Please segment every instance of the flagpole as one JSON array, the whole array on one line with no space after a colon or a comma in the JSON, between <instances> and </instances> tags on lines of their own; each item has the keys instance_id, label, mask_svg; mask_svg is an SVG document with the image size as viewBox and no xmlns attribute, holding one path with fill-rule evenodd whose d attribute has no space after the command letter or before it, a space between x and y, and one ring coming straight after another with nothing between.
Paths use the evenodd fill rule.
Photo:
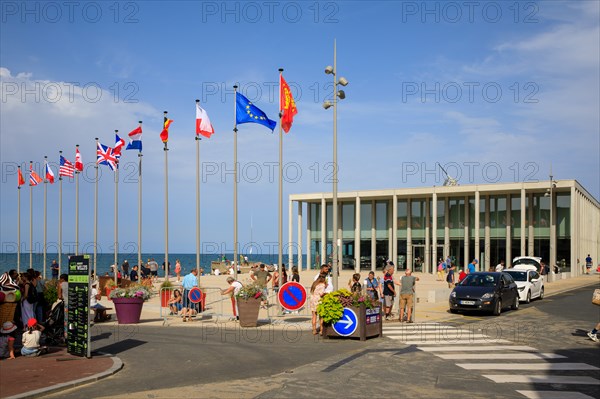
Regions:
<instances>
[{"instance_id":1,"label":"flagpole","mask_svg":"<svg viewBox=\"0 0 600 399\"><path fill-rule=\"evenodd\" d=\"M20 267L21 245L21 240L20 242L21 234L20 230L21 226L21 216L20 195L21 185L22 184L18 183L18 212L17 219L18 223L17 230L17 237L18 235L17 245L18 249L17 250L17 272L20 273ZM21 170L21 166L19 164L18 166L18 171L19 175L17 176L22 176Z\"/></svg>"},{"instance_id":2,"label":"flagpole","mask_svg":"<svg viewBox=\"0 0 600 399\"><path fill-rule=\"evenodd\" d=\"M75 255L79 255L78 251L79 247L79 177L78 179L79 172L77 169L77 161L76 159L75 172ZM76 154L80 145L76 144Z\"/></svg>"},{"instance_id":3,"label":"flagpole","mask_svg":"<svg viewBox=\"0 0 600 399\"><path fill-rule=\"evenodd\" d=\"M62 253L62 180L63 180L59 169L59 207L58 224L59 228L58 237L58 254L59 272L60 276L60 270L62 263L62 257L61 259ZM62 151L59 151L59 156L62 156Z\"/></svg>"},{"instance_id":4,"label":"flagpole","mask_svg":"<svg viewBox=\"0 0 600 399\"><path fill-rule=\"evenodd\" d=\"M139 161L138 170L139 177L138 186L138 260L137 264L141 271L141 265L142 259L141 255L142 235L142 159L143 155L141 149L138 153L138 157ZM139 121L139 127L142 128L142 121Z\"/></svg>"},{"instance_id":5,"label":"flagpole","mask_svg":"<svg viewBox=\"0 0 600 399\"><path fill-rule=\"evenodd\" d=\"M198 278L200 277L200 249L201 245L200 226L200 139L199 135L196 131L195 142L196 140L196 237L196 266ZM196 98L196 105L198 106L200 100Z\"/></svg>"},{"instance_id":6,"label":"flagpole","mask_svg":"<svg viewBox=\"0 0 600 399\"><path fill-rule=\"evenodd\" d=\"M30 161L30 180L29 184L30 188L30 216L30 238L29 259L29 269L33 268L33 235L32 228L33 230L32 209L32 190L33 186L31 183L31 176L33 169L33 163L34 162Z\"/></svg>"},{"instance_id":7,"label":"flagpole","mask_svg":"<svg viewBox=\"0 0 600 399\"><path fill-rule=\"evenodd\" d=\"M169 279L169 272L168 249L168 144L166 140L164 143L165 165L165 216L164 214L165 222L164 232L165 236L165 261L164 259L165 267L165 280L168 281ZM164 117L166 121L168 111L164 111Z\"/></svg>"},{"instance_id":8,"label":"flagpole","mask_svg":"<svg viewBox=\"0 0 600 399\"><path fill-rule=\"evenodd\" d=\"M94 213L94 241L93 245L94 251L94 259L93 263L94 271L94 275L97 276L97 237L98 215L98 177L99 167L96 161L95 168L95 190ZM98 138L95 138L96 142L96 150L98 147Z\"/></svg>"},{"instance_id":9,"label":"flagpole","mask_svg":"<svg viewBox=\"0 0 600 399\"><path fill-rule=\"evenodd\" d=\"M48 179L47 181L46 171L44 171L44 219L43 238L44 242L43 249L43 276L45 280L47 276L46 264L47 260L47 187ZM47 165L47 156L44 156L45 166Z\"/></svg>"},{"instance_id":10,"label":"flagpole","mask_svg":"<svg viewBox=\"0 0 600 399\"><path fill-rule=\"evenodd\" d=\"M281 97L281 81L283 68L279 68L279 89L280 93L279 98L279 179L278 202L278 259L279 277L278 286L282 286L283 274L282 266L283 262L283 253L282 242L283 238L282 215L283 188L282 187L283 183L282 150L283 147L282 142L283 138L282 129L282 120Z\"/></svg>"},{"instance_id":11,"label":"flagpole","mask_svg":"<svg viewBox=\"0 0 600 399\"><path fill-rule=\"evenodd\" d=\"M115 178L115 183L114 206L114 275L115 283L119 284L118 283L118 192L119 170L118 160L116 163L115 161L116 166L114 178ZM118 135L118 130L115 130L115 135Z\"/></svg>"},{"instance_id":12,"label":"flagpole","mask_svg":"<svg viewBox=\"0 0 600 399\"><path fill-rule=\"evenodd\" d=\"M234 130L233 128L234 136L234 216L234 258L237 262L238 250L238 223L237 219L238 215L237 202L237 130L237 90L238 86L234 84ZM237 266L233 267L234 271L234 277L237 281L238 274L237 273Z\"/></svg>"}]
</instances>

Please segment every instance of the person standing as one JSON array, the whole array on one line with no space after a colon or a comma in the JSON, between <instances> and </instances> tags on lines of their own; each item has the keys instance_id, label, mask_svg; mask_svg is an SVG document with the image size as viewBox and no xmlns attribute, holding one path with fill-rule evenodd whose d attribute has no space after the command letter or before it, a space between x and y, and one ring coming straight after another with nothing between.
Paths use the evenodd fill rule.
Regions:
<instances>
[{"instance_id":1,"label":"person standing","mask_svg":"<svg viewBox=\"0 0 600 399\"><path fill-rule=\"evenodd\" d=\"M227 277L226 281L230 286L226 289L221 291L221 295L229 295L231 296L233 311L236 320L239 320L239 313L237 303L237 298L236 296L243 287L242 283L236 280L232 277Z\"/></svg>"},{"instance_id":2,"label":"person standing","mask_svg":"<svg viewBox=\"0 0 600 399\"><path fill-rule=\"evenodd\" d=\"M123 278L128 279L129 277L129 268L130 266L127 260L123 260L125 261L121 264Z\"/></svg>"},{"instance_id":3,"label":"person standing","mask_svg":"<svg viewBox=\"0 0 600 399\"><path fill-rule=\"evenodd\" d=\"M190 321L193 314L194 305L189 299L189 293L191 289L198 286L197 273L197 269L193 268L190 273L185 276L182 282L182 286L184 290L183 295L183 311L182 309L183 322Z\"/></svg>"},{"instance_id":4,"label":"person standing","mask_svg":"<svg viewBox=\"0 0 600 399\"><path fill-rule=\"evenodd\" d=\"M437 281L443 281L444 271L445 273L446 266L441 257L438 262L437 275Z\"/></svg>"},{"instance_id":5,"label":"person standing","mask_svg":"<svg viewBox=\"0 0 600 399\"><path fill-rule=\"evenodd\" d=\"M325 295L325 291L327 283L325 274L320 274L315 280L312 285L311 288L310 306L312 318L311 317L312 325L312 329L313 335L317 335L316 323L317 325L317 307L323 295ZM321 319L320 328L321 335L323 335L323 327Z\"/></svg>"},{"instance_id":6,"label":"person standing","mask_svg":"<svg viewBox=\"0 0 600 399\"><path fill-rule=\"evenodd\" d=\"M138 271L138 265L134 265L132 270L130 273L129 277L132 282L138 282L139 278Z\"/></svg>"},{"instance_id":7,"label":"person standing","mask_svg":"<svg viewBox=\"0 0 600 399\"><path fill-rule=\"evenodd\" d=\"M450 264L450 265L448 268L448 273L446 277L446 282L448 283L448 287L451 288L453 288L455 284L455 269L454 265Z\"/></svg>"},{"instance_id":8,"label":"person standing","mask_svg":"<svg viewBox=\"0 0 600 399\"><path fill-rule=\"evenodd\" d=\"M384 306L385 320L389 320L393 306L393 302L396 294L394 286L393 275L395 269L391 266L386 267L386 272L384 276L383 283Z\"/></svg>"},{"instance_id":9,"label":"person standing","mask_svg":"<svg viewBox=\"0 0 600 399\"><path fill-rule=\"evenodd\" d=\"M591 254L588 254L585 260L586 271L586 275L587 273L589 276L592 267L593 261L590 255Z\"/></svg>"},{"instance_id":10,"label":"person standing","mask_svg":"<svg viewBox=\"0 0 600 399\"><path fill-rule=\"evenodd\" d=\"M148 261L147 265L150 271L150 275L153 280L157 278L158 274L158 264L155 260L154 258L153 258Z\"/></svg>"},{"instance_id":11,"label":"person standing","mask_svg":"<svg viewBox=\"0 0 600 399\"><path fill-rule=\"evenodd\" d=\"M499 264L496 266L495 271L497 272L501 272L503 271L505 267L505 263L504 260L501 260Z\"/></svg>"},{"instance_id":12,"label":"person standing","mask_svg":"<svg viewBox=\"0 0 600 399\"><path fill-rule=\"evenodd\" d=\"M374 301L378 301L380 297L380 285L378 281L375 277L375 273L371 270L368 275L367 279L365 279L364 284L366 288L367 295Z\"/></svg>"},{"instance_id":13,"label":"person standing","mask_svg":"<svg viewBox=\"0 0 600 399\"><path fill-rule=\"evenodd\" d=\"M52 279L54 280L58 280L59 276L59 265L56 260L55 258L52 262L51 267L51 271Z\"/></svg>"},{"instance_id":14,"label":"person standing","mask_svg":"<svg viewBox=\"0 0 600 399\"><path fill-rule=\"evenodd\" d=\"M268 283L272 278L271 273L265 269L266 267L264 263L261 263L258 271L254 272L252 279L262 288L264 297L268 299ZM265 309L268 304L268 300L265 300L261 306Z\"/></svg>"},{"instance_id":15,"label":"person standing","mask_svg":"<svg viewBox=\"0 0 600 399\"><path fill-rule=\"evenodd\" d=\"M407 269L404 276L401 278L400 285L401 285L400 292L400 312L399 321L403 323L403 318L406 306L407 318L408 323L413 323L412 316L412 310L414 302L415 287L416 281L420 281L418 277L412 276L412 271L409 269Z\"/></svg>"},{"instance_id":16,"label":"person standing","mask_svg":"<svg viewBox=\"0 0 600 399\"><path fill-rule=\"evenodd\" d=\"M175 269L175 273L177 277L177 282L181 281L180 280L181 268L181 264L179 259L176 260Z\"/></svg>"},{"instance_id":17,"label":"person standing","mask_svg":"<svg viewBox=\"0 0 600 399\"><path fill-rule=\"evenodd\" d=\"M291 281L299 283L300 281L300 276L298 270L299 269L295 266L293 266L292 269L292 277Z\"/></svg>"},{"instance_id":18,"label":"person standing","mask_svg":"<svg viewBox=\"0 0 600 399\"><path fill-rule=\"evenodd\" d=\"M478 260L474 258L472 262L468 264L468 267L467 274L471 274L476 272L476 265L478 264Z\"/></svg>"}]
</instances>

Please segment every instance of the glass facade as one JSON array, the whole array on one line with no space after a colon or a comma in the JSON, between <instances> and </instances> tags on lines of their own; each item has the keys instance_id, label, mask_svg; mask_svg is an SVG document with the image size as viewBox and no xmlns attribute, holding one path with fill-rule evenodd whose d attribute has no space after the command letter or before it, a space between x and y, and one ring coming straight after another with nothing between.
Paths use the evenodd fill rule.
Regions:
<instances>
[{"instance_id":1,"label":"glass facade","mask_svg":"<svg viewBox=\"0 0 600 399\"><path fill-rule=\"evenodd\" d=\"M519 190L507 194L495 195L480 194L479 207L479 226L475 224L476 208L474 195L462 196L437 196L436 211L437 230L436 235L437 242L425 242L427 225L432 226L433 212L432 196L397 200L397 217L396 266L401 270L409 267L416 271L436 269L437 259L430 259L433 267L425 265L427 250L431 256L435 245L438 257L450 255L460 269L474 257L480 259L481 267L485 267L482 260L487 259L491 268L502 260L507 261L507 224L510 228L510 257L530 254L529 242L533 244L533 255L548 260L550 253L550 197L543 192L527 193L524 211L521 205L521 194ZM342 246L342 263L345 268L356 268L356 245L360 245L360 269L381 268L392 252L390 232L392 220L392 202L388 197L375 200L362 199L360 206L360 221L356 221L356 205L354 200L339 203ZM558 263L568 271L571 254L571 192L560 192L555 195L554 205L556 224L556 258ZM329 260L332 247L332 203L327 203L327 257L323 258L321 251L321 201L310 203L311 264L316 265ZM465 222L468 222L468 249L469 253L465 253ZM358 222L360 229L360 243L355 243L355 230ZM449 255L444 248L446 226L448 231ZM525 253L521 252L522 229L525 229ZM479 248L475 248L475 228L479 228ZM522 210L525 216L526 226L521 226ZM486 247L486 221L488 221L489 234ZM407 241L409 224L411 228L411 243ZM531 219L533 226L532 232L527 228Z\"/></svg>"}]
</instances>

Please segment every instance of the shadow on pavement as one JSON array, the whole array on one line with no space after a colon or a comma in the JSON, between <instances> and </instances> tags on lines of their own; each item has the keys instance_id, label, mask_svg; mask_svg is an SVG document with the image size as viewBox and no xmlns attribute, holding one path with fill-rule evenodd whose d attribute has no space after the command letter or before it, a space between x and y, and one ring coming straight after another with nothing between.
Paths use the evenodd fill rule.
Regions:
<instances>
[{"instance_id":1,"label":"shadow on pavement","mask_svg":"<svg viewBox=\"0 0 600 399\"><path fill-rule=\"evenodd\" d=\"M105 346L95 349L95 351L107 353L114 355L124 352L147 343L146 341L142 341L133 339L126 339L121 341Z\"/></svg>"}]
</instances>

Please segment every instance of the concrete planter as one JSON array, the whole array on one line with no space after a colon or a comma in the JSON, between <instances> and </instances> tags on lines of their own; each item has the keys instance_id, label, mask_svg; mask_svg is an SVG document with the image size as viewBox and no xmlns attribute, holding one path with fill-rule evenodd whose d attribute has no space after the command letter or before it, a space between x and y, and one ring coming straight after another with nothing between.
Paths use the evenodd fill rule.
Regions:
<instances>
[{"instance_id":1,"label":"concrete planter","mask_svg":"<svg viewBox=\"0 0 600 399\"><path fill-rule=\"evenodd\" d=\"M241 327L257 327L258 317L259 311L260 309L261 299L250 298L248 299L237 298L237 302L239 314L239 322Z\"/></svg>"},{"instance_id":2,"label":"concrete planter","mask_svg":"<svg viewBox=\"0 0 600 399\"><path fill-rule=\"evenodd\" d=\"M368 338L370 338L382 336L382 314L380 306L372 309L368 309L363 305L356 307L348 307L356 313L358 320L358 325L354 333L348 336L341 336L333 329L332 325L324 325L324 335L330 338L358 338L362 341L364 341Z\"/></svg>"}]
</instances>

